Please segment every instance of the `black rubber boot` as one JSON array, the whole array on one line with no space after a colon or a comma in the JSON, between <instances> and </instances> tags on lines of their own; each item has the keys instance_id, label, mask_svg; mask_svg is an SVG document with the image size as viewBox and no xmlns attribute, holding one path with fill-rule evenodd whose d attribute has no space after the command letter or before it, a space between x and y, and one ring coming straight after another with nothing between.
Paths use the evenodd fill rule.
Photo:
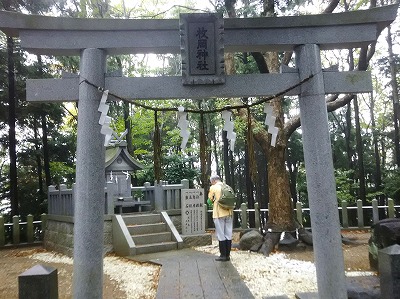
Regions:
<instances>
[{"instance_id":1,"label":"black rubber boot","mask_svg":"<svg viewBox=\"0 0 400 299\"><path fill-rule=\"evenodd\" d=\"M230 253L232 244L232 240L225 240L226 244L226 260L229 261L230 259Z\"/></svg>"},{"instance_id":2,"label":"black rubber boot","mask_svg":"<svg viewBox=\"0 0 400 299\"><path fill-rule=\"evenodd\" d=\"M220 256L214 260L219 261L227 261L226 254L226 240L224 241L219 241L219 246Z\"/></svg>"}]
</instances>

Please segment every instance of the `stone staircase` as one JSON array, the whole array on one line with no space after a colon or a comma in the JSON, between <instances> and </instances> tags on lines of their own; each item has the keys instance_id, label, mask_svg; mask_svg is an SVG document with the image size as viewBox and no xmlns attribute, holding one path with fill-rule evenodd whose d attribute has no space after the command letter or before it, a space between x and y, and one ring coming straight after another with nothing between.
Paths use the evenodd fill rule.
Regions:
<instances>
[{"instance_id":1,"label":"stone staircase","mask_svg":"<svg viewBox=\"0 0 400 299\"><path fill-rule=\"evenodd\" d=\"M176 230L170 219L166 213L160 212L162 213L152 213L121 215L114 215L126 240L126 245L130 248L122 253L119 247L121 247L121 242L114 242L114 250L121 255L134 255L150 253L180 249L183 243L178 232Z\"/></svg>"}]
</instances>

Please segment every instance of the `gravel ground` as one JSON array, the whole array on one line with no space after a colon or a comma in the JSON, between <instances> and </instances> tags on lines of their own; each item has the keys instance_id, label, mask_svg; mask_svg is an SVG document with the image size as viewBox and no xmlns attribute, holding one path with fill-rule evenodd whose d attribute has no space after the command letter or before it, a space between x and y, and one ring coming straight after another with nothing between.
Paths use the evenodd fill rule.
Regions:
<instances>
[{"instance_id":1,"label":"gravel ground","mask_svg":"<svg viewBox=\"0 0 400 299\"><path fill-rule=\"evenodd\" d=\"M119 257L115 256L106 256L104 259L104 274L109 276L111 280L117 282L119 290L125 293L124 297L134 299L155 298L160 266L155 265L148 263L140 263ZM57 253L49 252L39 252L30 256L30 258L49 264L60 263L71 265L73 264L73 259Z\"/></svg>"},{"instance_id":2,"label":"gravel ground","mask_svg":"<svg viewBox=\"0 0 400 299\"><path fill-rule=\"evenodd\" d=\"M283 253L276 253L266 257L260 254L240 251L231 251L231 261L238 271L241 277L251 291L255 298L262 298L266 296L280 295L285 294L294 298L294 293L302 291L316 291L316 276L313 262L293 260ZM156 292L154 285L158 278L158 266L149 264L142 264L129 261L125 259L113 256L107 256L104 260L104 274L109 275L112 280L116 281L120 290L126 294L126 298L134 299L137 298L155 298ZM31 259L50 264L55 263L72 265L72 259L62 255L50 252L39 252L30 256ZM195 248L198 250L218 255L218 246L214 241L212 245Z\"/></svg>"},{"instance_id":3,"label":"gravel ground","mask_svg":"<svg viewBox=\"0 0 400 299\"><path fill-rule=\"evenodd\" d=\"M285 253L279 253L271 254L269 258L257 253L239 251L231 251L231 262L235 267L239 273L242 279L246 284L256 299L271 296L286 295L290 298L295 298L294 294L298 292L303 292L314 291L317 289L316 284L316 273L314 263L307 261L292 260ZM196 249L206 252L212 253L218 256L218 251L217 244L213 242L213 245L201 247Z\"/></svg>"},{"instance_id":4,"label":"gravel ground","mask_svg":"<svg viewBox=\"0 0 400 299\"><path fill-rule=\"evenodd\" d=\"M260 254L242 251L233 249L231 253L231 261L256 299L260 299L267 296L278 296L284 294L294 299L294 294L300 292L316 291L316 273L313 261L312 247L292 252L276 252L267 257ZM140 263L112 255L107 255L104 260L105 287L104 292L105 297L109 295L117 299L150 299L155 298L157 288L160 266L148 263ZM17 298L11 294L17 294L16 289L17 276L33 265L42 262L56 267L59 272L59 281L63 294L60 299L71 298L72 259L68 257L41 249L31 250L22 249L17 251L1 251L0 267L6 269L0 275L4 283L0 287L0 296L7 294L7 298ZM370 234L353 232L349 235L361 241L358 245L343 245L346 269L346 276L370 275L375 273L369 271L367 241ZM218 255L218 243L213 239L213 245L197 247L196 250Z\"/></svg>"}]
</instances>

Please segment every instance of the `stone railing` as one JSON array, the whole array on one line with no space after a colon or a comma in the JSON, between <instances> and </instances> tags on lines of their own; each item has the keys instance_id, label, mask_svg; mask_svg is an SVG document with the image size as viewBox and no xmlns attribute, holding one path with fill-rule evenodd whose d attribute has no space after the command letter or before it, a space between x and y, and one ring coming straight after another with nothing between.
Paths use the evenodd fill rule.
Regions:
<instances>
[{"instance_id":1,"label":"stone railing","mask_svg":"<svg viewBox=\"0 0 400 299\"><path fill-rule=\"evenodd\" d=\"M339 213L340 214L341 228L345 229L352 228L359 228L357 229L369 228L374 223L386 218L392 218L399 217L400 213L400 205L395 206L393 199L387 199L387 205L378 206L378 201L373 198L371 206L363 206L361 200L358 200L356 206L348 206L347 202L343 202L341 207L338 207ZM238 220L235 228L240 229L245 229L249 228L249 216L254 217L255 228L259 229L262 225L262 219L266 222L268 218L268 209L260 209L258 203L255 203L255 208L251 209L247 208L247 204L242 203L239 209L235 209L234 212ZM310 227L310 209L302 207L301 203L297 203L294 211L298 222L306 227ZM212 228L214 227L210 216L209 216L206 223L206 228ZM365 223L364 219L367 214L369 222ZM209 215L211 215L212 210L208 210Z\"/></svg>"},{"instance_id":2,"label":"stone railing","mask_svg":"<svg viewBox=\"0 0 400 299\"><path fill-rule=\"evenodd\" d=\"M361 200L358 201L356 206L347 207L347 203L343 203L341 207L338 207L341 220L341 225L343 229L365 229L370 227L374 223L385 218L393 218L399 215L400 211L400 206L394 204L393 200L389 199L387 205L379 206L376 200L373 200L371 206L362 206ZM22 245L31 244L29 245L41 244L43 240L43 229L46 225L48 216L42 213L40 220L34 221L33 216L28 214L26 222L21 222L19 216L14 216L11 223L5 223L4 218L0 215L0 247ZM260 229L262 217L266 221L268 217L268 209L259 209L257 202L254 209L248 209L246 204L242 203L239 209L234 210L239 222L235 229L245 229L249 228L249 217L254 215L255 221L255 228ZM303 208L299 202L294 210L297 220L307 228L309 221L303 221L309 217L309 208ZM63 195L60 206L60 210L65 211L71 211L69 206L71 197L64 195L69 193L61 190ZM167 188L164 190L168 195L163 203L172 205L172 201L176 199L173 195L173 185L169 185L172 189ZM211 220L211 210L208 209L209 217L206 222L206 228L213 228L213 224ZM371 220L370 223L364 223L365 212ZM208 210L206 204L204 209ZM351 225L351 223L356 223L356 225Z\"/></svg>"},{"instance_id":3,"label":"stone railing","mask_svg":"<svg viewBox=\"0 0 400 299\"><path fill-rule=\"evenodd\" d=\"M131 200L127 201L134 205L139 205L144 204L149 205L151 210L159 211L181 209L181 189L189 189L189 181L185 179L179 184L169 184L166 182L155 183L153 187L149 183L145 183L144 186L136 187L131 187ZM70 216L74 216L74 184L70 190L64 185L60 185L58 189L54 186L49 186L48 193L48 214L53 215ZM105 188L105 195L104 208L105 214L114 214L114 208L118 203L118 199L108 195L112 192L108 192L114 186L108 182Z\"/></svg>"},{"instance_id":4,"label":"stone railing","mask_svg":"<svg viewBox=\"0 0 400 299\"><path fill-rule=\"evenodd\" d=\"M27 215L27 222L21 222L20 217L16 216L12 216L12 223L4 223L4 219L3 216L0 216L0 247L26 245L31 245L42 244L43 238L43 228L46 226L47 216L46 214L42 214L39 221L34 221L33 215Z\"/></svg>"}]
</instances>

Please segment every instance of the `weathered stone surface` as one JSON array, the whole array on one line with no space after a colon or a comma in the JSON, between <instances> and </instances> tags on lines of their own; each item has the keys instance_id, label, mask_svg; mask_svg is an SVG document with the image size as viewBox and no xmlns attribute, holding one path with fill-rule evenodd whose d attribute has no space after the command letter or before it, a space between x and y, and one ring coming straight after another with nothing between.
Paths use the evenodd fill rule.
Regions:
<instances>
[{"instance_id":1,"label":"weathered stone surface","mask_svg":"<svg viewBox=\"0 0 400 299\"><path fill-rule=\"evenodd\" d=\"M278 244L279 250L288 251L292 250L296 247L299 242L299 240L293 237L293 236L291 233L285 232L283 236L283 238L281 238Z\"/></svg>"},{"instance_id":2,"label":"weathered stone surface","mask_svg":"<svg viewBox=\"0 0 400 299\"><path fill-rule=\"evenodd\" d=\"M47 227L44 237L44 247L48 250L55 251L66 255L72 257L73 255L74 237L73 233L74 229L74 222L67 222L51 220L48 220ZM104 221L104 248L103 250L104 254L113 251L111 221Z\"/></svg>"},{"instance_id":3,"label":"weathered stone surface","mask_svg":"<svg viewBox=\"0 0 400 299\"><path fill-rule=\"evenodd\" d=\"M181 235L184 245L184 247L188 248L191 247L202 246L211 245L212 243L212 236L213 235L205 233L207 234L195 235Z\"/></svg>"},{"instance_id":4,"label":"weathered stone surface","mask_svg":"<svg viewBox=\"0 0 400 299\"><path fill-rule=\"evenodd\" d=\"M19 299L58 299L58 286L57 269L50 266L40 265L36 265L18 276L19 290Z\"/></svg>"},{"instance_id":5,"label":"weathered stone surface","mask_svg":"<svg viewBox=\"0 0 400 299\"><path fill-rule=\"evenodd\" d=\"M260 250L261 253L266 256L270 256L268 255L273 251L274 251L276 245L278 245L281 233L277 232L267 232L265 238L264 237L264 242Z\"/></svg>"},{"instance_id":6,"label":"weathered stone surface","mask_svg":"<svg viewBox=\"0 0 400 299\"><path fill-rule=\"evenodd\" d=\"M373 225L371 229L371 237L369 241L369 260L371 268L377 271L379 267L378 262L378 252L379 250L395 244L400 244L400 219L396 218L391 218L382 220Z\"/></svg>"},{"instance_id":7,"label":"weathered stone surface","mask_svg":"<svg viewBox=\"0 0 400 299\"><path fill-rule=\"evenodd\" d=\"M381 297L383 299L389 299L400 298L400 245L396 244L379 250L378 254L380 279Z\"/></svg>"},{"instance_id":8,"label":"weathered stone surface","mask_svg":"<svg viewBox=\"0 0 400 299\"><path fill-rule=\"evenodd\" d=\"M239 244L241 250L250 250L251 247L257 244L258 244L263 241L263 237L258 231L252 230L243 235L240 239Z\"/></svg>"},{"instance_id":9,"label":"weathered stone surface","mask_svg":"<svg viewBox=\"0 0 400 299\"><path fill-rule=\"evenodd\" d=\"M258 243L252 246L250 249L251 252L259 252L261 248L261 247L263 244L263 242L259 242L261 243Z\"/></svg>"},{"instance_id":10,"label":"weathered stone surface","mask_svg":"<svg viewBox=\"0 0 400 299\"><path fill-rule=\"evenodd\" d=\"M298 231L299 236L299 240L300 240L304 243L308 245L313 245L313 242L312 233L308 230L304 228L299 228Z\"/></svg>"},{"instance_id":11,"label":"weathered stone surface","mask_svg":"<svg viewBox=\"0 0 400 299\"><path fill-rule=\"evenodd\" d=\"M380 299L379 278L375 275L370 276L362 276L346 277L348 299Z\"/></svg>"}]
</instances>

